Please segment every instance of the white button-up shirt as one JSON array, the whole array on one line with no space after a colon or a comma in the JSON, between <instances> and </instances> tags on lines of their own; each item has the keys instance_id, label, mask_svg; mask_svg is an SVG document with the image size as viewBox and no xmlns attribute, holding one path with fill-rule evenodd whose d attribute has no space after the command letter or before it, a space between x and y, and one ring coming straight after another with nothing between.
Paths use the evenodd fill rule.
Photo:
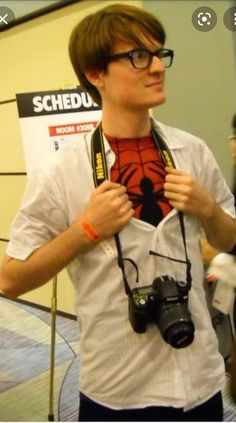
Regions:
<instances>
[{"instance_id":1,"label":"white button-up shirt","mask_svg":"<svg viewBox=\"0 0 236 423\"><path fill-rule=\"evenodd\" d=\"M190 408L204 401L221 389L224 383L224 362L218 351L218 343L207 308L203 286L203 268L199 243L201 235L201 225L198 219L187 214L184 218L187 243L188 256L192 264L192 287L189 294L189 308L195 327L194 341L188 347L178 350L172 347L164 341L156 324L150 325L144 334L135 333L131 327L128 315L128 299L125 293L121 271L117 264L117 253L113 237L101 242L91 251L77 256L68 266L68 271L75 290L75 305L80 326L80 390L94 401L115 409L142 407L158 405ZM11 227L10 240L7 251L8 255L24 261L31 253L64 230L78 217L87 203L94 188L90 148L91 134L88 134L66 149L53 154L48 163L44 164L31 174L21 207ZM183 242L177 210L173 209L156 228L146 222L134 218L119 234L124 257L129 257L138 265L139 275L139 285L136 284L136 274L134 268L127 263L127 276L131 289L138 286L151 285L155 278L162 275L169 275L178 280L186 279L186 268L184 264L173 262L167 259L150 255L150 250L185 261ZM156 128L167 143L177 168L189 173L210 193L227 213L234 216L234 203L232 195L211 152L203 141L188 133L156 122ZM105 151L109 170L114 162L114 154L104 137Z\"/></svg>"}]
</instances>

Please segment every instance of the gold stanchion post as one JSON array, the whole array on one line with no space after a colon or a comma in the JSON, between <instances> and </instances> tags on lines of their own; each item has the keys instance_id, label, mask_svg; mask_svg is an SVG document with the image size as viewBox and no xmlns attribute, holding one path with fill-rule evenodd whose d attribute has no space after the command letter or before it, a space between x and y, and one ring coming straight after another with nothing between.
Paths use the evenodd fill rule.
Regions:
<instances>
[{"instance_id":1,"label":"gold stanchion post","mask_svg":"<svg viewBox=\"0 0 236 423\"><path fill-rule=\"evenodd\" d=\"M51 306L51 340L50 361L50 381L49 402L49 408L48 421L54 421L54 380L55 358L55 350L56 328L56 323L57 301L57 274L53 279L52 293Z\"/></svg>"}]
</instances>

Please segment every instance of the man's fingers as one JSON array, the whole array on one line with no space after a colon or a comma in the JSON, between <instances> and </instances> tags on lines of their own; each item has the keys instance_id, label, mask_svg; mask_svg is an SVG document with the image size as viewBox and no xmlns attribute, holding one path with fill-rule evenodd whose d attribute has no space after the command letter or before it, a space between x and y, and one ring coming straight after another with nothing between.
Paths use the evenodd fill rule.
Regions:
<instances>
[{"instance_id":1,"label":"man's fingers","mask_svg":"<svg viewBox=\"0 0 236 423\"><path fill-rule=\"evenodd\" d=\"M125 192L126 190L126 188L122 186L122 185L118 183L112 182L109 180L105 180L104 182L99 185L96 189L96 192L99 193L103 193L107 191L117 189L121 189L121 192Z\"/></svg>"},{"instance_id":2,"label":"man's fingers","mask_svg":"<svg viewBox=\"0 0 236 423\"><path fill-rule=\"evenodd\" d=\"M184 173L184 172L178 169L174 168L165 167L165 170L167 174L179 175L183 175Z\"/></svg>"}]
</instances>

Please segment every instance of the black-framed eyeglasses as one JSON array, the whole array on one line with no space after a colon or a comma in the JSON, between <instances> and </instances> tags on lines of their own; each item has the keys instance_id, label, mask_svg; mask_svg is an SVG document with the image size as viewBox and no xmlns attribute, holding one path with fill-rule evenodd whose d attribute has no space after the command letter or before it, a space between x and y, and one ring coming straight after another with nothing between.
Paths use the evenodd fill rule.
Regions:
<instances>
[{"instance_id":1,"label":"black-framed eyeglasses","mask_svg":"<svg viewBox=\"0 0 236 423\"><path fill-rule=\"evenodd\" d=\"M127 52L115 54L108 57L109 62L117 60L123 58L128 58L135 69L147 69L151 64L152 60L154 56L159 58L165 67L165 68L169 68L172 64L174 55L174 51L172 50L163 48L152 51L145 49L135 49Z\"/></svg>"}]
</instances>

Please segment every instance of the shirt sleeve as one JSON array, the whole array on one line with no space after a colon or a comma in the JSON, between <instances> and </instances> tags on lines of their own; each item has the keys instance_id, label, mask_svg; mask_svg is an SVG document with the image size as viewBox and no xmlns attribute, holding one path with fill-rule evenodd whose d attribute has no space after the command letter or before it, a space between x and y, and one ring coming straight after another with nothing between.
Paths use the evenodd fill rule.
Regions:
<instances>
[{"instance_id":1,"label":"shirt sleeve","mask_svg":"<svg viewBox=\"0 0 236 423\"><path fill-rule=\"evenodd\" d=\"M25 193L20 208L11 225L10 230L10 240L6 251L9 256L21 260L25 260L37 249L56 236L68 227L68 223L60 192L52 173L42 167L33 171L28 180Z\"/></svg>"},{"instance_id":2,"label":"shirt sleeve","mask_svg":"<svg viewBox=\"0 0 236 423\"><path fill-rule=\"evenodd\" d=\"M204 153L201 160L202 166L200 166L201 182L208 192L212 194L217 202L222 208L225 212L233 217L235 217L234 197L230 189L227 184L220 168L218 165L216 160L209 148L205 145Z\"/></svg>"}]
</instances>

